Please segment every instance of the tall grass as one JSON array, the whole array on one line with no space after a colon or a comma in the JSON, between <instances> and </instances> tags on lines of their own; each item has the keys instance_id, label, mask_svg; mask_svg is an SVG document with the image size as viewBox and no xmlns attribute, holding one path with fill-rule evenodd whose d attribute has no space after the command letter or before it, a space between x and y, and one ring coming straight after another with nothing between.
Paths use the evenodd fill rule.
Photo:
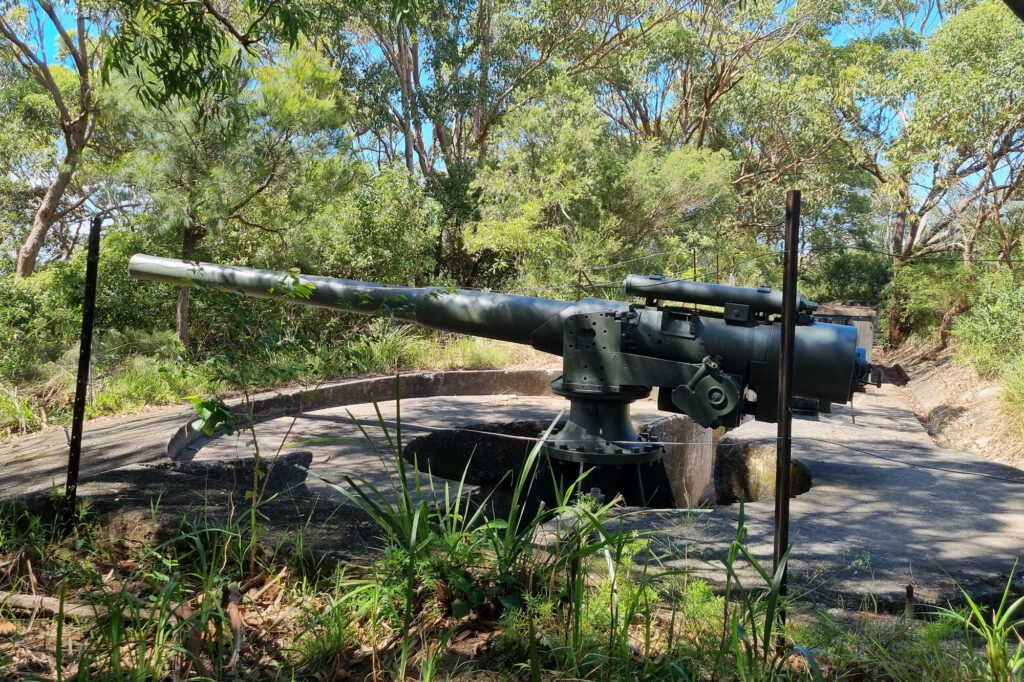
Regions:
<instances>
[{"instance_id":1,"label":"tall grass","mask_svg":"<svg viewBox=\"0 0 1024 682\"><path fill-rule=\"evenodd\" d=\"M96 335L91 389L86 413L88 418L135 411L149 405L183 403L192 395L277 386L290 381L320 381L332 377L372 373L383 374L412 369L478 369L503 367L515 363L519 356L502 342L451 334L425 334L410 326L379 319L344 346L315 345L310 347L297 344L263 348L247 357L243 382L236 372L224 371L224 366L238 367L238 358L189 359L167 334L102 331ZM0 437L30 433L53 423L69 423L76 379L77 347L69 349L55 360L38 365L32 373L35 378L18 387L0 381Z\"/></svg>"},{"instance_id":2,"label":"tall grass","mask_svg":"<svg viewBox=\"0 0 1024 682\"><path fill-rule=\"evenodd\" d=\"M0 383L0 439L11 435L24 434L41 429L46 423L46 416L44 411L29 397L19 392L18 388Z\"/></svg>"},{"instance_id":3,"label":"tall grass","mask_svg":"<svg viewBox=\"0 0 1024 682\"><path fill-rule=\"evenodd\" d=\"M1004 367L1001 374L1002 391L1000 398L1010 425L1023 440L1024 438L1024 353L1018 353L1011 363Z\"/></svg>"},{"instance_id":4,"label":"tall grass","mask_svg":"<svg viewBox=\"0 0 1024 682\"><path fill-rule=\"evenodd\" d=\"M218 385L207 373L177 369L157 359L140 356L133 356L126 359L122 365L104 377L99 378L92 400L88 404L86 413L89 418L105 414L115 414L137 410L148 405L171 404L183 401L188 396L211 391Z\"/></svg>"}]
</instances>

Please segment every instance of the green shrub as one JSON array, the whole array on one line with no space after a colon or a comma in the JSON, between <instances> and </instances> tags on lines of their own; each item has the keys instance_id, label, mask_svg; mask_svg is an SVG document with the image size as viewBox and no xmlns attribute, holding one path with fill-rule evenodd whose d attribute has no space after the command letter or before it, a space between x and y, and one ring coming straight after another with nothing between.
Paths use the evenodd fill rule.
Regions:
<instances>
[{"instance_id":1,"label":"green shrub","mask_svg":"<svg viewBox=\"0 0 1024 682\"><path fill-rule=\"evenodd\" d=\"M857 300L876 301L882 299L886 288L892 277L892 262L888 257L880 254L851 251L843 251L829 254L825 257L815 262L800 277L801 291L810 299L820 301Z\"/></svg>"},{"instance_id":2,"label":"green shrub","mask_svg":"<svg viewBox=\"0 0 1024 682\"><path fill-rule=\"evenodd\" d=\"M432 276L435 266L435 251L440 233L441 206L427 195L403 167L388 167L369 175L351 192L337 199L332 210L290 231L287 236L295 261L303 271L308 273L395 284L423 284Z\"/></svg>"},{"instance_id":3,"label":"green shrub","mask_svg":"<svg viewBox=\"0 0 1024 682\"><path fill-rule=\"evenodd\" d=\"M976 299L970 312L957 320L954 327L954 335L962 342L958 354L983 375L996 376L1007 366L1012 363L1021 351L1021 339L1024 334L1024 289L1006 275L997 274L986 278L986 285Z\"/></svg>"},{"instance_id":4,"label":"green shrub","mask_svg":"<svg viewBox=\"0 0 1024 682\"><path fill-rule=\"evenodd\" d=\"M350 369L355 372L384 373L392 372L400 368L415 365L424 354L424 341L416 336L411 327L392 323L384 318L372 322L369 333L350 344L347 350Z\"/></svg>"},{"instance_id":5,"label":"green shrub","mask_svg":"<svg viewBox=\"0 0 1024 682\"><path fill-rule=\"evenodd\" d=\"M81 307L84 290L85 253L79 250L70 261L58 262L39 269L31 278L17 279L10 275L0 278L0 377L20 383L39 378L46 362L58 360L77 344L81 329ZM97 329L130 334L136 330L145 335L173 324L174 297L171 293L141 286L128 275L127 260L134 252L147 250L153 244L143 236L132 232L119 231L104 235L98 271L95 324Z\"/></svg>"},{"instance_id":6,"label":"green shrub","mask_svg":"<svg viewBox=\"0 0 1024 682\"><path fill-rule=\"evenodd\" d=\"M46 269L29 279L15 279L12 275L0 279L0 378L21 381L38 375L39 366L44 362L56 358L74 343L80 331L80 301L76 302L72 296L79 274L71 264L61 263Z\"/></svg>"},{"instance_id":7,"label":"green shrub","mask_svg":"<svg viewBox=\"0 0 1024 682\"><path fill-rule=\"evenodd\" d=\"M904 325L921 336L933 334L941 322L944 314L957 303L971 297L979 284L969 279L962 263L952 263L943 261L916 262L912 261L897 269L886 295L894 291L902 303L902 314Z\"/></svg>"}]
</instances>

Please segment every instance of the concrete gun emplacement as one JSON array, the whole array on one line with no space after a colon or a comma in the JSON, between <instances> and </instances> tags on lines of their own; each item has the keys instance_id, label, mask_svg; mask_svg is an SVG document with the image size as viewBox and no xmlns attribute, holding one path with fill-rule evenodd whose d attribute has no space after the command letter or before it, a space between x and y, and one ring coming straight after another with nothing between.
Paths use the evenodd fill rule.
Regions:
<instances>
[{"instance_id":1,"label":"concrete gun emplacement","mask_svg":"<svg viewBox=\"0 0 1024 682\"><path fill-rule=\"evenodd\" d=\"M548 459L564 468L638 466L660 460L663 447L639 438L630 420L629 405L658 388L658 409L687 415L703 427L737 426L746 414L766 423L776 421L782 305L782 292L671 279L658 275L629 275L624 282L625 294L645 301L641 304L589 298L574 302L442 287L407 287L160 258L141 254L133 256L128 267L134 278L185 286L192 282L249 296L287 299L293 303L368 314L386 314L431 328L524 344L563 357L563 375L552 383L553 392L571 401L567 422L541 446ZM817 305L798 295L793 374L793 396L817 402L819 411L828 411L832 403L846 403L865 382L870 370L857 346L856 328L813 321ZM647 503L642 479L638 490L625 498L632 504Z\"/></svg>"}]
</instances>

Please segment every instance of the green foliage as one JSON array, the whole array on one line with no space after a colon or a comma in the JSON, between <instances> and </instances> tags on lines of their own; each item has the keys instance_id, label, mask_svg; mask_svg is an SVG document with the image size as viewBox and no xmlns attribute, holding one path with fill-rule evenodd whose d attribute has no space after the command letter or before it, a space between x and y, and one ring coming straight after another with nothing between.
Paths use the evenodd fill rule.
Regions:
<instances>
[{"instance_id":1,"label":"green foliage","mask_svg":"<svg viewBox=\"0 0 1024 682\"><path fill-rule=\"evenodd\" d=\"M38 374L40 363L54 359L76 340L81 328L80 316L82 271L70 264L61 263L27 280L15 279L11 274L0 279L0 379L23 380Z\"/></svg>"},{"instance_id":2,"label":"green foliage","mask_svg":"<svg viewBox=\"0 0 1024 682\"><path fill-rule=\"evenodd\" d=\"M351 648L358 645L358 638L355 625L352 618L352 603L365 586L353 581L346 581L340 572L326 596L326 605L320 610L310 615L310 622L305 634L298 643L300 655L306 666L316 670L333 664L339 656Z\"/></svg>"},{"instance_id":3,"label":"green foliage","mask_svg":"<svg viewBox=\"0 0 1024 682\"><path fill-rule=\"evenodd\" d=\"M1024 110L1014 93L1024 86L1024 27L1003 3L987 0L959 13L937 28L920 50L906 56L901 84L913 95L913 116L891 153L897 164L949 164L966 145L983 154L982 146L1005 120Z\"/></svg>"},{"instance_id":4,"label":"green foliage","mask_svg":"<svg viewBox=\"0 0 1024 682\"><path fill-rule=\"evenodd\" d=\"M967 653L964 665L972 679L996 682L1019 679L1024 669L1024 644L1017 630L1024 625L1024 596L1010 602L1010 597L1017 568L1016 562L1011 571L998 606L991 610L978 604L961 588L968 610L940 609L944 616L959 623L965 632L967 645ZM984 659L975 655L974 642L979 640L984 648Z\"/></svg>"},{"instance_id":5,"label":"green foliage","mask_svg":"<svg viewBox=\"0 0 1024 682\"><path fill-rule=\"evenodd\" d=\"M196 414L196 419L190 423L192 428L203 433L208 436L212 436L221 428L229 435L237 429L238 421L234 411L217 396L213 396L206 398L196 396L191 399L192 406Z\"/></svg>"},{"instance_id":6,"label":"green foliage","mask_svg":"<svg viewBox=\"0 0 1024 682\"><path fill-rule=\"evenodd\" d=\"M0 439L15 434L25 434L35 431L45 425L45 414L38 407L31 398L19 393L17 387L0 383Z\"/></svg>"},{"instance_id":7,"label":"green foliage","mask_svg":"<svg viewBox=\"0 0 1024 682\"><path fill-rule=\"evenodd\" d=\"M332 200L330 209L308 224L297 227L288 236L290 246L305 271L337 277L401 284L423 284L430 280L435 268L435 251L440 233L441 208L403 168L391 166L378 172L366 174L352 192Z\"/></svg>"},{"instance_id":8,"label":"green foliage","mask_svg":"<svg viewBox=\"0 0 1024 682\"><path fill-rule=\"evenodd\" d=\"M912 261L895 268L890 287L897 292L903 303L902 315L904 323L923 337L931 336L938 327L944 314L958 302L970 296L976 285L969 279L962 264L942 261Z\"/></svg>"},{"instance_id":9,"label":"green foliage","mask_svg":"<svg viewBox=\"0 0 1024 682\"><path fill-rule=\"evenodd\" d=\"M686 147L665 152L648 145L632 156L627 165L611 200L616 214L621 221L620 234L624 244L636 246L676 237L688 242L690 246L711 247L713 229L736 201L736 192L733 180L737 170L736 162L726 152Z\"/></svg>"},{"instance_id":10,"label":"green foliage","mask_svg":"<svg viewBox=\"0 0 1024 682\"><path fill-rule=\"evenodd\" d=\"M348 346L347 351L349 364L355 372L384 373L391 373L402 367L413 365L418 358L422 356L422 343L407 325L397 325L382 319L375 321L367 335L361 337Z\"/></svg>"},{"instance_id":11,"label":"green foliage","mask_svg":"<svg viewBox=\"0 0 1024 682\"><path fill-rule=\"evenodd\" d=\"M829 252L814 261L800 276L800 289L808 299L819 301L840 301L844 300L875 301L881 300L892 275L892 261L884 255L854 251Z\"/></svg>"},{"instance_id":12,"label":"green foliage","mask_svg":"<svg viewBox=\"0 0 1024 682\"><path fill-rule=\"evenodd\" d=\"M954 328L954 335L963 343L958 350L958 354L984 375L997 376L1003 368L1015 362L1021 352L1020 339L1024 333L1024 288L1010 277L997 275L985 279L969 313L958 318Z\"/></svg>"},{"instance_id":13,"label":"green foliage","mask_svg":"<svg viewBox=\"0 0 1024 682\"><path fill-rule=\"evenodd\" d=\"M123 2L118 29L111 41L103 66L104 80L109 80L112 68L123 75L135 75L138 79L137 91L140 98L152 105L161 105L177 98L194 99L210 95L224 95L229 93L231 70L262 40L275 40L294 45L302 28L311 18L303 3L266 0L248 0L240 5L241 16L228 16L203 4L169 4L152 0L141 2Z\"/></svg>"},{"instance_id":14,"label":"green foliage","mask_svg":"<svg viewBox=\"0 0 1024 682\"><path fill-rule=\"evenodd\" d=\"M506 117L493 135L491 162L481 170L473 186L481 193L480 220L467 229L466 244L472 250L492 249L501 252L512 263L523 261L525 273L556 281L574 273L575 269L607 260L617 245L606 203L620 170L614 141L585 90L562 77Z\"/></svg>"},{"instance_id":15,"label":"green foliage","mask_svg":"<svg viewBox=\"0 0 1024 682\"><path fill-rule=\"evenodd\" d=\"M183 401L187 396L210 389L216 383L207 375L195 371L189 372L169 365L157 359L143 356L129 356L98 380L92 400L87 404L86 414L89 418L105 414L119 414L139 410L148 405L171 404Z\"/></svg>"}]
</instances>

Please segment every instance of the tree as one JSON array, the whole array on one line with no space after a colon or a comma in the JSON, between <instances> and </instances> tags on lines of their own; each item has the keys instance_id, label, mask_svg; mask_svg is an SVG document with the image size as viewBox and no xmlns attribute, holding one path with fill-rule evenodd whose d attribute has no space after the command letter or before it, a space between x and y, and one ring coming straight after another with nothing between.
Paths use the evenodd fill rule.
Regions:
<instances>
[{"instance_id":1,"label":"tree","mask_svg":"<svg viewBox=\"0 0 1024 682\"><path fill-rule=\"evenodd\" d=\"M31 229L19 251L16 267L17 277L31 276L50 228L75 205L61 205L93 134L98 104L96 89L97 69L105 33L111 18L96 10L93 4L79 1L67 8L42 0L34 0L8 8L0 19L0 49L30 75L48 95L55 109L60 130L63 158L59 160L36 209ZM59 46L56 53L45 43L49 25L56 34Z\"/></svg>"},{"instance_id":2,"label":"tree","mask_svg":"<svg viewBox=\"0 0 1024 682\"><path fill-rule=\"evenodd\" d=\"M843 48L849 62L842 76L856 94L839 107L854 132L850 149L857 164L877 180L888 207L887 239L896 273L889 313L889 342L899 344L909 332L898 270L914 259L961 249L969 259L980 229L987 224L1002 226L1001 213L1008 199L1020 186L1024 164L1024 27L1002 3L990 0L965 9L931 30L934 16L941 10L936 4L908 7L897 4L893 10L875 9L891 23L878 23L877 30Z\"/></svg>"},{"instance_id":3,"label":"tree","mask_svg":"<svg viewBox=\"0 0 1024 682\"><path fill-rule=\"evenodd\" d=\"M472 259L463 251L464 226L476 219L476 196L472 182L490 154L492 132L508 112L528 104L528 93L534 93L550 78L563 71L572 77L600 66L632 46L647 30L672 16L659 10L660 0L636 4L619 0L541 3L506 0L428 0L403 11L384 11L377 5L360 5L339 14L335 35L324 43L345 74L344 83L358 96L356 126L361 151L382 167L402 162L411 175L420 174L428 190L446 209L437 247L438 277L443 273L465 282L486 267L480 260L490 252L480 251Z\"/></svg>"},{"instance_id":4,"label":"tree","mask_svg":"<svg viewBox=\"0 0 1024 682\"><path fill-rule=\"evenodd\" d=\"M423 286L429 282L434 270L434 247L440 227L441 206L427 195L422 186L412 182L404 166L397 165L374 172L368 168L357 176L350 191L330 198L326 208L291 231L287 236L290 251L300 269L306 272L348 279Z\"/></svg>"},{"instance_id":5,"label":"tree","mask_svg":"<svg viewBox=\"0 0 1024 682\"><path fill-rule=\"evenodd\" d=\"M643 38L634 49L615 55L604 67L587 74L598 98L598 107L633 143L656 140L669 145L719 146L722 129L717 127L715 112L735 88L749 78L756 78L765 61L774 53L800 42L806 33L832 14L828 7L799 6L784 8L773 2L743 2L738 0L713 4L699 0L672 0L661 5L658 11L665 21L645 27Z\"/></svg>"},{"instance_id":6,"label":"tree","mask_svg":"<svg viewBox=\"0 0 1024 682\"><path fill-rule=\"evenodd\" d=\"M116 34L111 37L109 50L104 61L104 80L108 82L112 70L135 81L134 91L149 105L160 105L180 99L203 99L210 96L231 96L233 73L246 61L270 61L280 43L295 48L302 30L316 23L315 5L295 0L245 0L236 4L205 0L178 2L171 0L120 0L115 3L119 17Z\"/></svg>"},{"instance_id":7,"label":"tree","mask_svg":"<svg viewBox=\"0 0 1024 682\"><path fill-rule=\"evenodd\" d=\"M177 235L181 259L196 260L202 243L213 238L222 250L222 256L259 251L257 235L285 244L284 235L288 228L306 220L347 184L350 176L345 124L351 114L347 101L336 95L337 74L308 48L287 52L280 65L251 67L244 64L232 73L232 96L204 92L199 100L178 100L161 107L135 106L136 137L141 144L122 164L123 181L141 188L152 228ZM176 318L176 336L183 347L189 348L189 288L179 288ZM131 99L132 82L119 83L123 98Z\"/></svg>"},{"instance_id":8,"label":"tree","mask_svg":"<svg viewBox=\"0 0 1024 682\"><path fill-rule=\"evenodd\" d=\"M732 183L735 166L727 153L689 148L663 150L652 144L635 150L625 141L616 139L606 118L596 108L590 92L564 75L554 79L538 94L529 94L530 104L512 110L494 132L492 157L473 184L481 193L480 220L469 228L468 243L475 248L497 248L505 254L506 264L553 281L575 279L578 271L640 252L654 252L684 240L694 243L706 238L706 231L717 223L735 196Z\"/></svg>"}]
</instances>

